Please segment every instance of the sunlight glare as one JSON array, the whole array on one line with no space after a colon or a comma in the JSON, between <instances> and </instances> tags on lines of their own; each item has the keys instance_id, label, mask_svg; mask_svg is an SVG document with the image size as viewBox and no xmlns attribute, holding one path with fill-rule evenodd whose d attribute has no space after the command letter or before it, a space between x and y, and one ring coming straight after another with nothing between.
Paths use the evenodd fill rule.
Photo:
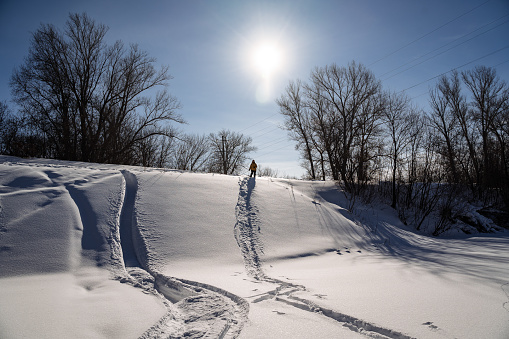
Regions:
<instances>
[{"instance_id":1,"label":"sunlight glare","mask_svg":"<svg viewBox=\"0 0 509 339\"><path fill-rule=\"evenodd\" d=\"M271 76L275 71L277 71L281 64L281 60L282 56L280 50L275 44L266 42L258 45L254 50L252 56L252 61L256 71L260 73L262 77L267 78Z\"/></svg>"}]
</instances>

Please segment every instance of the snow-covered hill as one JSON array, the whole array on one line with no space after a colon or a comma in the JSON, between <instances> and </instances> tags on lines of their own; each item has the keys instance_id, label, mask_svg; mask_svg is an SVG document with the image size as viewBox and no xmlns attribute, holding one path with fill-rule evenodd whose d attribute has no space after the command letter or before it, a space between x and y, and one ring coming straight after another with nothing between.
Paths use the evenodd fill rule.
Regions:
<instances>
[{"instance_id":1,"label":"snow-covered hill","mask_svg":"<svg viewBox=\"0 0 509 339\"><path fill-rule=\"evenodd\" d=\"M35 159L31 160L0 156L0 338L147 338L190 337L201 338L351 338L359 337L394 338L509 338L509 239L508 232L460 239L435 239L412 233L400 225L390 210L368 210L354 217L344 207L343 196L333 183L188 173L177 171Z\"/></svg>"}]
</instances>

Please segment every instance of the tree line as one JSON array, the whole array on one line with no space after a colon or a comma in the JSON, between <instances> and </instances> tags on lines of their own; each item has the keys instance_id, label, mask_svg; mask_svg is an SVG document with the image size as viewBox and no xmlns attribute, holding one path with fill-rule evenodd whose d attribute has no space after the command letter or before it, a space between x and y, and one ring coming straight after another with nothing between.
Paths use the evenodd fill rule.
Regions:
<instances>
[{"instance_id":1,"label":"tree line","mask_svg":"<svg viewBox=\"0 0 509 339\"><path fill-rule=\"evenodd\" d=\"M498 77L494 68L479 66L471 70L443 75L429 93L430 111L424 111L416 107L405 94L386 91L371 71L361 64L352 61L345 68L334 64L313 69L308 81L296 80L290 81L284 92L277 101L280 113L284 116L286 127L301 153L309 178L324 180L328 178L339 181L352 198L373 196L374 188L389 200L391 206L397 208L403 221L411 218L418 230L432 211L441 210L440 225L435 225L435 233L441 233L452 220L459 192L468 192L468 199L475 199L482 202L484 206L509 206L509 86Z\"/></svg>"},{"instance_id":2,"label":"tree line","mask_svg":"<svg viewBox=\"0 0 509 339\"><path fill-rule=\"evenodd\" d=\"M140 165L148 167L163 167L194 172L220 173L224 174L235 175L247 172L246 161L247 163L249 153L255 151L256 147L252 146L252 139L234 131L224 129L216 133L204 134L179 134L175 137L151 143L149 147L144 152L146 156Z\"/></svg>"},{"instance_id":3,"label":"tree line","mask_svg":"<svg viewBox=\"0 0 509 339\"><path fill-rule=\"evenodd\" d=\"M25 157L38 157L90 162L166 167L195 171L206 171L231 174L239 172L249 152L254 150L251 139L241 134L225 130L205 136L187 135L178 132L175 125L186 123L178 111L181 107L180 102L166 90L172 78L167 67L156 68L156 61L135 44L126 46L120 41L107 45L105 37L108 29L105 25L99 24L85 14L71 14L62 32L51 24L44 24L33 34L29 51L24 63L13 72L10 83L14 100L20 110L14 114L5 103L0 103L0 153Z\"/></svg>"}]
</instances>

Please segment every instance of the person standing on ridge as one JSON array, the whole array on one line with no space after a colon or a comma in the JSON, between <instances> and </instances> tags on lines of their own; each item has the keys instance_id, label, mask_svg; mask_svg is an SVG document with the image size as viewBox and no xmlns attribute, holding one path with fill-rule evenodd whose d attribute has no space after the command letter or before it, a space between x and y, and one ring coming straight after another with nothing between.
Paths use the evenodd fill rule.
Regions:
<instances>
[{"instance_id":1,"label":"person standing on ridge","mask_svg":"<svg viewBox=\"0 0 509 339\"><path fill-rule=\"evenodd\" d=\"M251 172L250 171L250 176L251 178L254 174L254 177L256 177L256 173L257 165L255 162L255 160L252 160L252 162L249 168Z\"/></svg>"}]
</instances>

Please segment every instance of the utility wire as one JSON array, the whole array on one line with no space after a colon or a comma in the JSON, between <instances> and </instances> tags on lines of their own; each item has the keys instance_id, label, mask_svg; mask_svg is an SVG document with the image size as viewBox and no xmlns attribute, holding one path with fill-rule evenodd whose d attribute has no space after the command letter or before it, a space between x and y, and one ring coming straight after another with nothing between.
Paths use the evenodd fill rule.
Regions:
<instances>
[{"instance_id":1,"label":"utility wire","mask_svg":"<svg viewBox=\"0 0 509 339\"><path fill-rule=\"evenodd\" d=\"M244 131L261 123L269 119L278 114L280 113L275 113L270 116L251 125L237 132L239 132L239 133Z\"/></svg>"},{"instance_id":2,"label":"utility wire","mask_svg":"<svg viewBox=\"0 0 509 339\"><path fill-rule=\"evenodd\" d=\"M444 27L453 22L470 13L484 5L489 2L491 0L487 0L479 5L453 19L438 27L418 38L414 40L394 51L377 60L369 65L368 64L368 68L386 58L393 55L407 47L424 38L439 30Z\"/></svg>"},{"instance_id":3,"label":"utility wire","mask_svg":"<svg viewBox=\"0 0 509 339\"><path fill-rule=\"evenodd\" d=\"M457 41L462 39L467 36L488 26L499 20L509 16L509 14L507 14L494 20L489 23L478 28L450 42L423 55L396 68L379 76L384 78L384 76L397 70L422 58L447 46ZM508 19L500 24L471 38L446 50L427 59L406 69L387 78L382 80L389 79L396 75L397 75L435 57L444 53L465 43L500 26L508 22Z\"/></svg>"},{"instance_id":4,"label":"utility wire","mask_svg":"<svg viewBox=\"0 0 509 339\"><path fill-rule=\"evenodd\" d=\"M280 148L275 149L266 153L259 155L256 156L260 158L266 156L275 152L289 147L289 145L286 145Z\"/></svg>"},{"instance_id":5,"label":"utility wire","mask_svg":"<svg viewBox=\"0 0 509 339\"><path fill-rule=\"evenodd\" d=\"M263 136L280 128L280 127L276 125L274 128L274 125L270 125L272 126L267 126L255 132L247 134L247 136L253 137L257 134L261 132L265 132L261 134L256 136L257 137Z\"/></svg>"},{"instance_id":6,"label":"utility wire","mask_svg":"<svg viewBox=\"0 0 509 339\"><path fill-rule=\"evenodd\" d=\"M284 136L274 139L271 140L260 144L258 144L258 147L270 144L272 144L280 142L288 138L287 137L285 134ZM264 146L263 148L265 148Z\"/></svg>"},{"instance_id":7,"label":"utility wire","mask_svg":"<svg viewBox=\"0 0 509 339\"><path fill-rule=\"evenodd\" d=\"M285 141L286 137L284 138L282 139L284 140L278 140L274 141L267 145L263 147L259 148L258 147L258 151L269 148L281 143L281 142Z\"/></svg>"},{"instance_id":8,"label":"utility wire","mask_svg":"<svg viewBox=\"0 0 509 339\"><path fill-rule=\"evenodd\" d=\"M424 95L430 93L427 91L412 97L411 100L413 100ZM509 62L509 59L506 60L501 62L491 67L497 67L505 63ZM452 70L449 71L442 74L445 74L452 71ZM403 90L404 91L407 89Z\"/></svg>"},{"instance_id":9,"label":"utility wire","mask_svg":"<svg viewBox=\"0 0 509 339\"><path fill-rule=\"evenodd\" d=\"M258 137L260 137L272 132L277 131L275 130L280 130L281 128L280 126L276 126L276 127L270 130L269 130L266 132L257 136Z\"/></svg>"},{"instance_id":10,"label":"utility wire","mask_svg":"<svg viewBox=\"0 0 509 339\"><path fill-rule=\"evenodd\" d=\"M266 131L269 128L273 126L266 126L262 127L263 128L257 130L254 132L246 134L247 135L252 137L253 136L260 132Z\"/></svg>"},{"instance_id":11,"label":"utility wire","mask_svg":"<svg viewBox=\"0 0 509 339\"><path fill-rule=\"evenodd\" d=\"M433 56L420 62L401 71L387 78L381 80L385 81L394 77L395 76L405 72L423 63L432 59L449 51L465 43L470 41L483 34L500 26L508 22L509 22L509 20L506 21L500 24L485 32L479 34L463 42L452 47Z\"/></svg>"},{"instance_id":12,"label":"utility wire","mask_svg":"<svg viewBox=\"0 0 509 339\"><path fill-rule=\"evenodd\" d=\"M506 60L499 63L492 67L497 67L507 62L509 62L509 59Z\"/></svg>"},{"instance_id":13,"label":"utility wire","mask_svg":"<svg viewBox=\"0 0 509 339\"><path fill-rule=\"evenodd\" d=\"M457 67L445 72L428 79L419 83L402 90L397 93L401 93L418 86L423 84L427 82L442 76L453 71L464 67L487 57L495 54L505 49L509 48L509 45L506 46L501 48L497 50L483 56Z\"/></svg>"}]
</instances>

